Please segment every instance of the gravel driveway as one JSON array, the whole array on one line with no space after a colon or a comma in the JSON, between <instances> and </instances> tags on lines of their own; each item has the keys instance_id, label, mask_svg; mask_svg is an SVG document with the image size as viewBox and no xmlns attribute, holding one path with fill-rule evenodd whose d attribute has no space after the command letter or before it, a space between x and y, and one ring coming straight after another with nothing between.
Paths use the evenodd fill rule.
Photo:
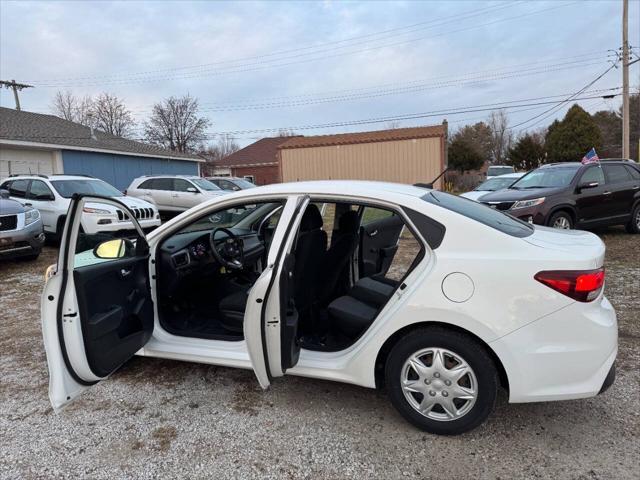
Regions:
<instances>
[{"instance_id":1,"label":"gravel driveway","mask_svg":"<svg viewBox=\"0 0 640 480\"><path fill-rule=\"evenodd\" d=\"M47 396L47 371L39 324L39 299L45 266L55 262L56 250L47 247L38 261L0 263L0 311L2 315L0 397L0 477L5 478L314 478L530 478L639 479L640 438L640 238L612 228L601 235L607 244L607 294L617 310L620 327L620 348L617 381L609 391L597 398L567 402L508 405L503 394L491 419L475 431L451 439L421 433L399 417L382 392L347 385L293 377L278 379L269 391L261 391L251 371L137 357L60 414L52 413Z\"/></svg>"}]
</instances>

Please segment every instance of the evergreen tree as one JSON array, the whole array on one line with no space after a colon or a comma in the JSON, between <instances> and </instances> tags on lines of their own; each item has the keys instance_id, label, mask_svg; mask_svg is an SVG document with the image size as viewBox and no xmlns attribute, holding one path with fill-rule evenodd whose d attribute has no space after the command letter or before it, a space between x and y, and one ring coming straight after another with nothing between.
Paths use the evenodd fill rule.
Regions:
<instances>
[{"instance_id":1,"label":"evergreen tree","mask_svg":"<svg viewBox=\"0 0 640 480\"><path fill-rule=\"evenodd\" d=\"M589 113L575 103L567 112L562 121L554 121L549 128L545 140L545 145L550 162L559 162L580 161L583 156L592 148L596 148L596 152L601 147L602 143L602 137L599 128Z\"/></svg>"}]
</instances>

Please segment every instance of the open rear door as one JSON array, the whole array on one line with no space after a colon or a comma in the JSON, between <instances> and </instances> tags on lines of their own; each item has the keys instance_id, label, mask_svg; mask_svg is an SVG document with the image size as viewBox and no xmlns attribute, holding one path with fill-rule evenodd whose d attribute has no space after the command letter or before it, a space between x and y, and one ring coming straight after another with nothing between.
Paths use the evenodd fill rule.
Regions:
<instances>
[{"instance_id":1,"label":"open rear door","mask_svg":"<svg viewBox=\"0 0 640 480\"><path fill-rule=\"evenodd\" d=\"M284 375L287 368L291 368L297 363L300 350L297 336L298 316L293 299L293 273L295 260L292 252L302 216L310 200L308 196L297 196L289 199L285 205L280 221L274 235L265 270L250 290L244 320L244 335L253 367L260 385L264 388L268 387L272 378Z\"/></svg>"},{"instance_id":2,"label":"open rear door","mask_svg":"<svg viewBox=\"0 0 640 480\"><path fill-rule=\"evenodd\" d=\"M150 292L148 267L149 255L144 233L126 205L111 198L81 195L72 198L61 242L57 269L46 272L48 278L42 297L42 326L50 378L49 395L53 407L57 410L72 400L85 390L111 374L146 344L152 334L154 322L152 302ZM99 213L102 219L109 212L113 212L113 222L99 225L91 216Z\"/></svg>"}]
</instances>

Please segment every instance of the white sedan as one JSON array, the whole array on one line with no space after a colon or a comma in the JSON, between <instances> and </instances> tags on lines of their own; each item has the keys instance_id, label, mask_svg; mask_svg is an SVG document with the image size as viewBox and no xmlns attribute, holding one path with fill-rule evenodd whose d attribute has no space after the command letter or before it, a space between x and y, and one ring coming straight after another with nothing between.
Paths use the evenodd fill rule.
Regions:
<instances>
[{"instance_id":1,"label":"white sedan","mask_svg":"<svg viewBox=\"0 0 640 480\"><path fill-rule=\"evenodd\" d=\"M597 395L613 384L617 349L617 316L603 293L605 246L597 236L583 231L561 231L533 226L472 201L437 191L390 183L332 181L271 185L232 193L196 206L145 236L139 227L134 239L109 239L104 232L93 236L80 228L87 204L98 200L84 195L72 200L57 265L49 268L42 299L42 323L50 375L49 396L56 411L93 385L107 378L134 354L251 369L263 388L286 374L351 383L370 388L385 388L396 410L416 427L438 434L459 434L480 425L492 411L499 387L507 390L509 402L534 402L583 398ZM130 214L128 207L117 200L100 199Z\"/></svg>"},{"instance_id":2,"label":"white sedan","mask_svg":"<svg viewBox=\"0 0 640 480\"><path fill-rule=\"evenodd\" d=\"M506 174L489 178L470 191L462 194L460 196L477 201L483 196L489 193L507 188L513 184L518 179L523 176L526 172L521 172L519 173L514 173Z\"/></svg>"}]
</instances>

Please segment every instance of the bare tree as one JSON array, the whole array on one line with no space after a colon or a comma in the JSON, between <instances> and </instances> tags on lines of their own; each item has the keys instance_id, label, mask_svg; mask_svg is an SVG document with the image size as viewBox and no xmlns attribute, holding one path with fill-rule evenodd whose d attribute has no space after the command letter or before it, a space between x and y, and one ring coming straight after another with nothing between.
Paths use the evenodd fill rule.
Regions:
<instances>
[{"instance_id":1,"label":"bare tree","mask_svg":"<svg viewBox=\"0 0 640 480\"><path fill-rule=\"evenodd\" d=\"M171 150L182 152L196 151L198 147L206 138L206 128L211 124L207 118L198 116L198 101L189 95L181 97L170 97L154 105L151 116L144 125L145 137L149 142L160 145Z\"/></svg>"},{"instance_id":2,"label":"bare tree","mask_svg":"<svg viewBox=\"0 0 640 480\"><path fill-rule=\"evenodd\" d=\"M491 136L490 151L493 162L499 164L503 164L508 156L508 152L513 140L513 136L508 124L508 118L506 112L503 110L498 110L491 113L487 123L491 131Z\"/></svg>"},{"instance_id":3,"label":"bare tree","mask_svg":"<svg viewBox=\"0 0 640 480\"><path fill-rule=\"evenodd\" d=\"M389 129L397 129L401 127L401 122L399 121L396 120L388 122L386 128Z\"/></svg>"},{"instance_id":4,"label":"bare tree","mask_svg":"<svg viewBox=\"0 0 640 480\"><path fill-rule=\"evenodd\" d=\"M127 109L122 100L116 96L105 93L101 93L93 102L93 113L94 127L107 133L117 136L126 137L131 135L135 124L131 111Z\"/></svg>"},{"instance_id":5,"label":"bare tree","mask_svg":"<svg viewBox=\"0 0 640 480\"><path fill-rule=\"evenodd\" d=\"M200 151L200 155L206 158L208 162L215 162L226 157L240 149L240 147L232 136L228 135L221 135L218 139L215 144L208 146Z\"/></svg>"},{"instance_id":6,"label":"bare tree","mask_svg":"<svg viewBox=\"0 0 640 480\"><path fill-rule=\"evenodd\" d=\"M54 114L66 120L72 121L87 126L92 125L94 113L94 100L89 96L79 97L75 96L72 92L68 91L58 91L54 98L51 108Z\"/></svg>"},{"instance_id":7,"label":"bare tree","mask_svg":"<svg viewBox=\"0 0 640 480\"><path fill-rule=\"evenodd\" d=\"M278 137L290 137L297 136L293 129L289 128L280 128L278 131Z\"/></svg>"}]
</instances>

